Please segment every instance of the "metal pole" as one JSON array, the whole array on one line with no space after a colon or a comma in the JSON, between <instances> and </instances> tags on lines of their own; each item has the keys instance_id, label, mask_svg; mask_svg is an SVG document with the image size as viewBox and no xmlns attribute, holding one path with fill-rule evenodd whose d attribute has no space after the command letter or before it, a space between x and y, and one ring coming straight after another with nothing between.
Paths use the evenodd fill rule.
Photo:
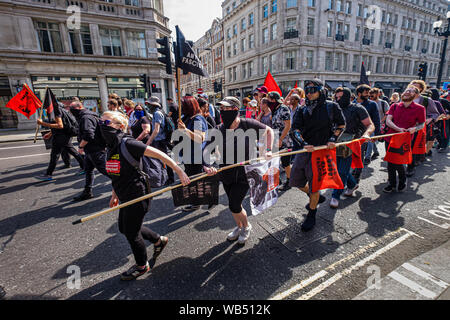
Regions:
<instances>
[{"instance_id":1,"label":"metal pole","mask_svg":"<svg viewBox=\"0 0 450 320\"><path fill-rule=\"evenodd\" d=\"M448 38L448 34L447 34L445 38L442 50L441 59L440 63L438 77L436 86L438 90L439 89L440 89L442 78L443 71L445 63L445 60L447 52ZM450 27L450 22L448 28L449 29ZM448 31L446 32L448 33Z\"/></svg>"}]
</instances>

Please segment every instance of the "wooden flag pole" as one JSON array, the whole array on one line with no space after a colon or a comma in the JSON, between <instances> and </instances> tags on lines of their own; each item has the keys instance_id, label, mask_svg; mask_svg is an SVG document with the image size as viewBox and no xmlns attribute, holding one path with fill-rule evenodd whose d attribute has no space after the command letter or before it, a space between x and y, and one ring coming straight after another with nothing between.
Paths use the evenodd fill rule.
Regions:
<instances>
[{"instance_id":1,"label":"wooden flag pole","mask_svg":"<svg viewBox=\"0 0 450 320\"><path fill-rule=\"evenodd\" d=\"M180 79L180 71L181 71L179 67L177 67L176 78L177 76L177 94L178 106L179 116L179 120L181 120L182 113L181 106L181 96Z\"/></svg>"},{"instance_id":2,"label":"wooden flag pole","mask_svg":"<svg viewBox=\"0 0 450 320\"><path fill-rule=\"evenodd\" d=\"M42 120L43 112L43 108L44 110L43 106L45 101L45 96L43 102L41 102L41 106L40 110L39 119ZM36 143L37 139L37 137L40 125L38 124L36 124L36 129L34 141L33 143ZM49 86L46 86L46 91L48 87Z\"/></svg>"}]
</instances>

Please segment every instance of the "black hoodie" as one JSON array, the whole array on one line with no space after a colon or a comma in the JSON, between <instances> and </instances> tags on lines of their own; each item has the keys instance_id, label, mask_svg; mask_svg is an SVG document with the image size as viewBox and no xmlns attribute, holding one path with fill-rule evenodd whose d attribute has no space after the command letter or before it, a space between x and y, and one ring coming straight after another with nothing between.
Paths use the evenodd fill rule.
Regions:
<instances>
[{"instance_id":1,"label":"black hoodie","mask_svg":"<svg viewBox=\"0 0 450 320\"><path fill-rule=\"evenodd\" d=\"M78 120L79 122L79 132L78 139L80 143L82 139L89 143L84 147L85 152L91 153L95 152L104 151L106 147L106 144L102 136L100 129L99 122L99 118L96 113L93 112L86 109L82 109L79 114L80 115Z\"/></svg>"}]
</instances>

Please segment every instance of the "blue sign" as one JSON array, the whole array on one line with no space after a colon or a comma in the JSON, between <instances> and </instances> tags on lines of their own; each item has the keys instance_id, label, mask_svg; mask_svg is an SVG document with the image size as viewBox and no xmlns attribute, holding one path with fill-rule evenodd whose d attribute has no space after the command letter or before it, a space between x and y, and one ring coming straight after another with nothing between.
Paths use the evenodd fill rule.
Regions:
<instances>
[{"instance_id":1,"label":"blue sign","mask_svg":"<svg viewBox=\"0 0 450 320\"><path fill-rule=\"evenodd\" d=\"M450 88L449 87L450 82L444 82L443 85L443 90L446 91Z\"/></svg>"}]
</instances>

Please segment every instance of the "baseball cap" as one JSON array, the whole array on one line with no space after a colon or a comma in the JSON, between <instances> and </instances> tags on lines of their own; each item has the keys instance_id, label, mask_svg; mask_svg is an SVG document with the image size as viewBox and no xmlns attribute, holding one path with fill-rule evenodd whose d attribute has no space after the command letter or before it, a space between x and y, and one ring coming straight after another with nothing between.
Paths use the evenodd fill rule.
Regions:
<instances>
[{"instance_id":1,"label":"baseball cap","mask_svg":"<svg viewBox=\"0 0 450 320\"><path fill-rule=\"evenodd\" d=\"M255 100L251 100L249 103L250 106L254 108L257 107L257 101Z\"/></svg>"},{"instance_id":2,"label":"baseball cap","mask_svg":"<svg viewBox=\"0 0 450 320\"><path fill-rule=\"evenodd\" d=\"M275 100L279 103L283 103L283 99L282 101L280 94L278 92L274 91L273 91L268 94L268 97Z\"/></svg>"},{"instance_id":3,"label":"baseball cap","mask_svg":"<svg viewBox=\"0 0 450 320\"><path fill-rule=\"evenodd\" d=\"M266 86L260 86L262 87L258 87L256 90L261 93L267 94L268 92L268 90Z\"/></svg>"},{"instance_id":4,"label":"baseball cap","mask_svg":"<svg viewBox=\"0 0 450 320\"><path fill-rule=\"evenodd\" d=\"M237 98L233 97L226 97L220 102L216 104L228 107L235 107L240 108L240 102Z\"/></svg>"}]
</instances>

